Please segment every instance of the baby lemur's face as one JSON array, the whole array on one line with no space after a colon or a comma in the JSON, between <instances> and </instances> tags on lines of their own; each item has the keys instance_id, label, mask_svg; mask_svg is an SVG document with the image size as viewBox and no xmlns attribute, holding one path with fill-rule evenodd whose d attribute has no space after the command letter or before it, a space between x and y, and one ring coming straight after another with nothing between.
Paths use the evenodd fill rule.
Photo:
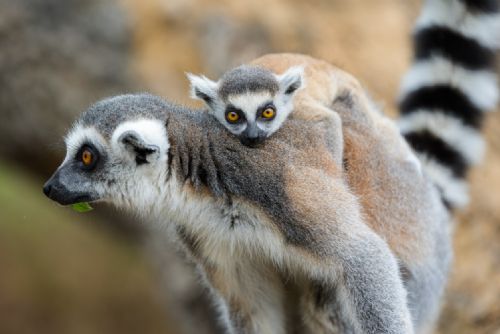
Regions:
<instances>
[{"instance_id":1,"label":"baby lemur's face","mask_svg":"<svg viewBox=\"0 0 500 334\"><path fill-rule=\"evenodd\" d=\"M260 143L268 137L278 129L293 109L293 105L290 100L285 98L279 94L274 95L267 91L249 92L241 94L229 95L226 102L222 104L222 108L218 108L214 110L214 114L223 125L232 133L238 136L241 142L249 147Z\"/></svg>"},{"instance_id":2,"label":"baby lemur's face","mask_svg":"<svg viewBox=\"0 0 500 334\"><path fill-rule=\"evenodd\" d=\"M258 67L244 65L228 72L217 82L212 81L202 76L188 75L191 82L192 96L198 99L202 99L207 105L211 113L232 133L237 136L244 145L255 146L263 141L279 129L288 116L293 110L293 95L302 86L302 68L292 67L282 75L276 75L268 70Z\"/></svg>"}]
</instances>

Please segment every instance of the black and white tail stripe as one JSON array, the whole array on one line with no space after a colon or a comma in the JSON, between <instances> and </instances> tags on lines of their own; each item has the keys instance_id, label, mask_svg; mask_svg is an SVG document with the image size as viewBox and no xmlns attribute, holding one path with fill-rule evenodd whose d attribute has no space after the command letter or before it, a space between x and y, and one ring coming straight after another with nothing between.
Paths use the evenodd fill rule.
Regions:
<instances>
[{"instance_id":1,"label":"black and white tail stripe","mask_svg":"<svg viewBox=\"0 0 500 334\"><path fill-rule=\"evenodd\" d=\"M415 27L414 36L414 62L403 80L401 91L399 127L404 136L416 152L425 170L441 192L444 203L451 208L464 206L468 201L467 183L465 179L469 167L480 162L484 151L484 142L480 132L485 111L495 109L499 96L495 62L496 52L500 47L500 5L498 0L426 0Z\"/></svg>"}]
</instances>

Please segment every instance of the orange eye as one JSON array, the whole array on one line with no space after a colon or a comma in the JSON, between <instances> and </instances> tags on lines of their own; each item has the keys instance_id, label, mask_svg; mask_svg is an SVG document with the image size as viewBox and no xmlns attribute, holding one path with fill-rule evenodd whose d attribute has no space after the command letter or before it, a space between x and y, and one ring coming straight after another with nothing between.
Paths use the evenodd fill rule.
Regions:
<instances>
[{"instance_id":1,"label":"orange eye","mask_svg":"<svg viewBox=\"0 0 500 334\"><path fill-rule=\"evenodd\" d=\"M269 108L265 109L262 113L262 117L266 119L270 119L274 117L275 115L275 110L272 108Z\"/></svg>"},{"instance_id":2,"label":"orange eye","mask_svg":"<svg viewBox=\"0 0 500 334\"><path fill-rule=\"evenodd\" d=\"M226 120L231 123L233 123L237 122L240 118L239 114L237 112L231 111L226 114Z\"/></svg>"},{"instance_id":3,"label":"orange eye","mask_svg":"<svg viewBox=\"0 0 500 334\"><path fill-rule=\"evenodd\" d=\"M84 165L87 166L91 165L93 161L93 155L91 151L89 150L84 150L82 153L81 159Z\"/></svg>"}]
</instances>

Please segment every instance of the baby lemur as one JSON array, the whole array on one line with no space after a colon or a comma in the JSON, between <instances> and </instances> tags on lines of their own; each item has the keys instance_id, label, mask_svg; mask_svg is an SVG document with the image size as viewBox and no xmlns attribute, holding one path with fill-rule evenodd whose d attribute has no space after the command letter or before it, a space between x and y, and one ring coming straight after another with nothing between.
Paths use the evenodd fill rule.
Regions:
<instances>
[{"instance_id":1,"label":"baby lemur","mask_svg":"<svg viewBox=\"0 0 500 334\"><path fill-rule=\"evenodd\" d=\"M332 133L341 133L341 123L338 113L331 110L331 105L342 89L361 89L355 80L344 72L325 62L308 56L296 54L270 54L253 61L248 65L243 65L227 72L219 81L215 82L203 76L188 74L191 85L191 93L192 97L203 100L209 108L209 112L243 143L248 146L254 146L261 143L279 129L289 116L296 119L318 121L326 121L332 125ZM331 143L331 153L338 162L342 158L343 144L343 136L338 136ZM364 93L359 95L360 102L367 104L371 103Z\"/></svg>"}]
</instances>

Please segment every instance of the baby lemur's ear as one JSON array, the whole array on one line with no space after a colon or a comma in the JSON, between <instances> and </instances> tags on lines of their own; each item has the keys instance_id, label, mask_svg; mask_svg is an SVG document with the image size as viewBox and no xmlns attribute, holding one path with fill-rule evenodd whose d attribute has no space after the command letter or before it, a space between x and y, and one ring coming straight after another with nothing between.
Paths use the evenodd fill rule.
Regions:
<instances>
[{"instance_id":1,"label":"baby lemur's ear","mask_svg":"<svg viewBox=\"0 0 500 334\"><path fill-rule=\"evenodd\" d=\"M195 99L199 99L204 101L209 107L213 105L213 102L217 99L217 95L218 83L211 80L204 76L200 76L190 73L186 73L191 85L190 89L191 91L191 97Z\"/></svg>"},{"instance_id":2,"label":"baby lemur's ear","mask_svg":"<svg viewBox=\"0 0 500 334\"><path fill-rule=\"evenodd\" d=\"M279 83L280 88L280 92L287 95L291 95L295 92L302 86L303 82L303 73L304 71L302 67L298 66L295 66L290 68L282 74L277 76L277 79Z\"/></svg>"}]
</instances>

